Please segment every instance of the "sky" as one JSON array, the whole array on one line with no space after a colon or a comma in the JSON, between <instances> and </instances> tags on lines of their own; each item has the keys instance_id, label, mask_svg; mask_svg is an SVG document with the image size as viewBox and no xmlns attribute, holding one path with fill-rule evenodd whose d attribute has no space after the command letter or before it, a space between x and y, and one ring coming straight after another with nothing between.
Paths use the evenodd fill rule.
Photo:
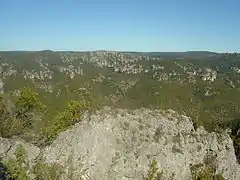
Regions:
<instances>
[{"instance_id":1,"label":"sky","mask_svg":"<svg viewBox=\"0 0 240 180\"><path fill-rule=\"evenodd\" d=\"M137 51L153 52L160 51L194 51L203 50L219 52L240 52L240 0L0 0L0 50L73 50L77 51L98 50Z\"/></svg>"}]
</instances>

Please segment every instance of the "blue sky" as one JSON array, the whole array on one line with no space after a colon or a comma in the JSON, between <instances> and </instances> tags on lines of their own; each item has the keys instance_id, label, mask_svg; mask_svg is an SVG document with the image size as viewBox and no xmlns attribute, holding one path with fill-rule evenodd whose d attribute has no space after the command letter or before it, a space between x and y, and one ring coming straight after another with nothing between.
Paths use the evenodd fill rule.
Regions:
<instances>
[{"instance_id":1,"label":"blue sky","mask_svg":"<svg viewBox=\"0 0 240 180\"><path fill-rule=\"evenodd\" d=\"M30 0L0 0L0 50L41 50L45 49L60 50L116 50L139 51L174 51L205 50L221 52L233 52L240 51L240 0L117 0Z\"/></svg>"}]
</instances>

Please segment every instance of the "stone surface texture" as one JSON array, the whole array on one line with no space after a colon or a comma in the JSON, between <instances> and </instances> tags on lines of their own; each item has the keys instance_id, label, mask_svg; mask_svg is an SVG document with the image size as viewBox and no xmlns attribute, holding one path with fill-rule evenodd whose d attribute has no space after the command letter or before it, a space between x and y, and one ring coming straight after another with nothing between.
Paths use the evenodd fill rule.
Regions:
<instances>
[{"instance_id":1,"label":"stone surface texture","mask_svg":"<svg viewBox=\"0 0 240 180\"><path fill-rule=\"evenodd\" d=\"M147 173L148 167L152 160L156 159L159 168L167 179L173 175L173 180L186 180L191 179L190 165L202 163L210 154L217 168L217 172L222 173L224 178L231 180L240 180L240 166L237 162L235 155L232 141L228 134L224 132L220 134L208 132L201 127L194 131L193 122L188 117L181 115L171 110L161 110L139 109L134 111L105 107L85 119L71 128L65 131L60 133L56 140L50 145L40 150L40 149L28 143L18 140L11 140L0 138L0 154L4 154L4 156L12 155L17 144L21 143L25 148L31 163L41 153L46 163L58 163L64 166L66 173L71 168L74 172L76 179L91 180L143 180Z\"/></svg>"}]
</instances>

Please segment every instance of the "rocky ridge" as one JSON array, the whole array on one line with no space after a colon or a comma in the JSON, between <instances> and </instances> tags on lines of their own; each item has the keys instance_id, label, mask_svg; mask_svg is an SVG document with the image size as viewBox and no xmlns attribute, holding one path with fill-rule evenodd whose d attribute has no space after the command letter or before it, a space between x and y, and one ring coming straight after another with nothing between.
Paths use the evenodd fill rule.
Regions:
<instances>
[{"instance_id":1,"label":"rocky ridge","mask_svg":"<svg viewBox=\"0 0 240 180\"><path fill-rule=\"evenodd\" d=\"M29 162L33 162L40 154L44 157L44 161L48 163L56 163L65 166L71 156L76 180L80 177L85 180L137 180L144 179L147 173L148 166L154 158L157 161L159 169L163 172L165 179L170 178L173 174L173 179L180 180L184 180L191 179L190 165L203 163L206 158L211 156L211 161L215 163L216 167L216 171L222 174L224 178L231 180L238 180L240 177L240 166L237 162L234 152L233 143L227 132L224 132L220 134L208 132L201 127L194 131L193 122L187 117L170 110L165 111L161 110L139 109L133 111L106 107L91 115L86 114L82 122L61 133L53 143L47 147L40 149L33 145L20 140L8 139L0 138L0 153L6 158L12 155L17 144L22 144L28 153ZM64 170L69 171L69 165Z\"/></svg>"}]
</instances>

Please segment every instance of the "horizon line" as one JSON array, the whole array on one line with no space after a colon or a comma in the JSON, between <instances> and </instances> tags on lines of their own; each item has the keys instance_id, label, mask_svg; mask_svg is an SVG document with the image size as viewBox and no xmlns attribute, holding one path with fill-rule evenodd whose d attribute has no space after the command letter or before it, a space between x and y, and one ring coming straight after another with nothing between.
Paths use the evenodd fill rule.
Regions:
<instances>
[{"instance_id":1,"label":"horizon line","mask_svg":"<svg viewBox=\"0 0 240 180\"><path fill-rule=\"evenodd\" d=\"M220 51L222 52L218 51L202 50L195 50L177 51L143 51L125 50L107 50L102 49L90 50L53 50L49 49L33 50L26 50L22 49L20 50L16 50L12 49L14 50L0 50L0 52L41 52L45 51L58 52L91 52L98 51L115 52L125 52L148 53L181 53L196 52L217 53L215 54L230 53L240 53L240 52L234 51Z\"/></svg>"}]
</instances>

